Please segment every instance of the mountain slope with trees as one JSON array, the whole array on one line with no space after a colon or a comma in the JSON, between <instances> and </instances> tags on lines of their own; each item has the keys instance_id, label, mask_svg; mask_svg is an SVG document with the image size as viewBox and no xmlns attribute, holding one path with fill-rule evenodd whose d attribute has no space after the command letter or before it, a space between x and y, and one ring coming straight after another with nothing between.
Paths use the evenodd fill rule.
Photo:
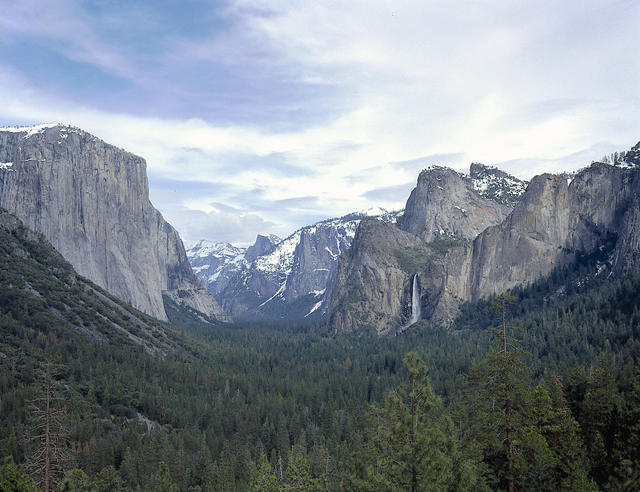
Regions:
<instances>
[{"instance_id":1,"label":"mountain slope with trees","mask_svg":"<svg viewBox=\"0 0 640 492\"><path fill-rule=\"evenodd\" d=\"M33 450L29 435L35 416L29 405L43 395L38 370L49 360L59 368L55 386L70 434L61 436L70 453L62 483L90 484L98 490L174 487L184 490L247 490L267 484L274 490L367 490L363 483L384 484L405 472L383 460L372 470L376 453L390 446L405 460L415 452L435 453L416 463L442 459L443 470L465 474L465 482L490 487L513 487L539 491L576 482L606 490L633 490L637 486L640 385L640 320L639 277L610 277L609 250L581 257L528 287L511 291L516 300L505 312L510 335L520 339L520 350L507 360L493 349L488 327L501 327L501 314L491 309L492 300L465 304L453 325L446 330L423 320L400 337L381 338L374 334L332 336L322 325L213 324L165 298L170 324L162 324L107 296L77 274L42 238L25 229L16 219L4 214L0 237L0 252L3 256L0 297L0 454L23 466ZM506 369L522 372L522 386L510 388L514 441L519 443L511 453L492 437L497 429L505 429L504 393L513 376ZM381 432L391 422L408 432L413 418L421 426L415 441L435 443L431 449L397 447L399 436ZM19 467L6 463L0 471L0 480L28 483ZM417 352L409 369L401 362L411 350ZM418 357L427 366L431 390L426 384ZM426 465L415 476L430 477L435 472ZM460 476L442 473L443 487ZM422 390L399 389L412 379Z\"/></svg>"}]
</instances>

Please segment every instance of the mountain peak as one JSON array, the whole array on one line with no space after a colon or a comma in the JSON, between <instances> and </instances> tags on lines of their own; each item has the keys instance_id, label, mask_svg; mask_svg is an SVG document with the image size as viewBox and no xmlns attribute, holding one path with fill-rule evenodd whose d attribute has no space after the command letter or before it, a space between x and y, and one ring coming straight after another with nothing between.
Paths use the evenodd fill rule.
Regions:
<instances>
[{"instance_id":1,"label":"mountain peak","mask_svg":"<svg viewBox=\"0 0 640 492\"><path fill-rule=\"evenodd\" d=\"M245 254L245 258L249 263L254 261L255 259L268 253L272 251L277 244L281 242L281 240L278 236L270 234L268 235L264 235L258 234L255 243L246 250Z\"/></svg>"},{"instance_id":2,"label":"mountain peak","mask_svg":"<svg viewBox=\"0 0 640 492\"><path fill-rule=\"evenodd\" d=\"M422 171L418 177L417 184L407 201L404 213L397 221L399 228L429 241L441 236L453 236L464 239L471 239L487 227L503 220L509 212L511 207L479 192L474 185L477 181L448 167L433 166Z\"/></svg>"},{"instance_id":3,"label":"mountain peak","mask_svg":"<svg viewBox=\"0 0 640 492\"><path fill-rule=\"evenodd\" d=\"M495 167L486 165L479 163L472 163L470 167L469 179L475 191L485 198L488 198L502 204L512 205L516 203L524 193L528 183L513 176Z\"/></svg>"}]
</instances>

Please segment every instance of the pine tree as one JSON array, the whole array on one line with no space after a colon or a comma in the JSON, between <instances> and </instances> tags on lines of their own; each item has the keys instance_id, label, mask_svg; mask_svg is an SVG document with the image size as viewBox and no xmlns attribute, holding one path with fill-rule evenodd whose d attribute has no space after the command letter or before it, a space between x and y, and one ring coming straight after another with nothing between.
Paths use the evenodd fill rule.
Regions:
<instances>
[{"instance_id":1,"label":"pine tree","mask_svg":"<svg viewBox=\"0 0 640 492\"><path fill-rule=\"evenodd\" d=\"M214 465L215 487L215 491L226 492L236 492L236 485L233 458L228 442L225 442L223 450Z\"/></svg>"},{"instance_id":2,"label":"pine tree","mask_svg":"<svg viewBox=\"0 0 640 492\"><path fill-rule=\"evenodd\" d=\"M631 385L631 390L628 395L625 407L623 428L619 430L619 434L616 439L620 444L621 449L620 451L621 459L608 483L610 490L619 490L624 492L628 492L640 490L640 371L638 371Z\"/></svg>"},{"instance_id":3,"label":"pine tree","mask_svg":"<svg viewBox=\"0 0 640 492\"><path fill-rule=\"evenodd\" d=\"M140 475L137 456L135 456L130 447L127 446L124 453L122 462L120 466L120 472L122 477L131 487L135 487L139 483L140 479Z\"/></svg>"},{"instance_id":4,"label":"pine tree","mask_svg":"<svg viewBox=\"0 0 640 492\"><path fill-rule=\"evenodd\" d=\"M48 356L40 368L38 395L32 402L31 409L31 424L25 468L30 475L35 478L36 483L46 492L54 490L64 475L66 470L71 468L72 459L68 441L70 431L67 421L67 412L62 395L62 385L56 378L62 373L62 369L53 362Z\"/></svg>"},{"instance_id":5,"label":"pine tree","mask_svg":"<svg viewBox=\"0 0 640 492\"><path fill-rule=\"evenodd\" d=\"M615 468L614 448L620 410L618 394L613 371L613 364L610 356L606 356L591 374L588 379L581 410L581 425L591 467L591 473L599 485L604 485Z\"/></svg>"},{"instance_id":6,"label":"pine tree","mask_svg":"<svg viewBox=\"0 0 640 492\"><path fill-rule=\"evenodd\" d=\"M213 490L215 481L215 468L211 453L207 444L205 435L203 433L201 440L195 475L203 491L204 490Z\"/></svg>"},{"instance_id":7,"label":"pine tree","mask_svg":"<svg viewBox=\"0 0 640 492\"><path fill-rule=\"evenodd\" d=\"M158 469L154 477L153 483L152 492L180 492L180 490L173 480L167 464L160 461Z\"/></svg>"},{"instance_id":8,"label":"pine tree","mask_svg":"<svg viewBox=\"0 0 640 492\"><path fill-rule=\"evenodd\" d=\"M558 376L550 380L548 384L548 393L551 406L541 429L541 433L545 438L554 456L553 482L561 490L597 491L597 487L588 475L588 466L584 444L582 439L579 425L572 414L564 394L562 383Z\"/></svg>"},{"instance_id":9,"label":"pine tree","mask_svg":"<svg viewBox=\"0 0 640 492\"><path fill-rule=\"evenodd\" d=\"M90 479L86 473L80 469L76 468L68 471L60 485L59 492L90 492L92 491Z\"/></svg>"},{"instance_id":10,"label":"pine tree","mask_svg":"<svg viewBox=\"0 0 640 492\"><path fill-rule=\"evenodd\" d=\"M294 449L291 455L285 476L285 481L281 488L282 492L323 492L326 490L321 486L320 481L316 479L312 476L310 464L303 452L299 449Z\"/></svg>"},{"instance_id":11,"label":"pine tree","mask_svg":"<svg viewBox=\"0 0 640 492\"><path fill-rule=\"evenodd\" d=\"M105 467L94 477L93 481L92 492L128 492L128 488L122 479L118 471L111 465Z\"/></svg>"},{"instance_id":12,"label":"pine tree","mask_svg":"<svg viewBox=\"0 0 640 492\"><path fill-rule=\"evenodd\" d=\"M414 352L409 352L404 359L409 375L409 388L400 387L391 393L382 408L372 407L372 422L367 432L368 440L364 454L355 466L353 480L355 488L362 490L378 491L409 490L413 492L424 491L447 491L456 486L461 490L476 488L483 491L483 486L476 473L476 469L458 454L457 437L449 420L442 416L441 400L432 392L425 365ZM458 469L454 471L454 462L457 458Z\"/></svg>"},{"instance_id":13,"label":"pine tree","mask_svg":"<svg viewBox=\"0 0 640 492\"><path fill-rule=\"evenodd\" d=\"M249 492L279 492L278 480L271 471L271 466L264 452L260 457L257 469L252 478L249 485Z\"/></svg>"},{"instance_id":14,"label":"pine tree","mask_svg":"<svg viewBox=\"0 0 640 492\"><path fill-rule=\"evenodd\" d=\"M39 492L39 490L33 479L23 472L19 466L10 459L0 468L0 490L4 492Z\"/></svg>"},{"instance_id":15,"label":"pine tree","mask_svg":"<svg viewBox=\"0 0 640 492\"><path fill-rule=\"evenodd\" d=\"M485 457L490 463L495 472L499 488L515 492L518 481L523 479L525 465L517 442L525 440L524 409L526 405L526 389L523 383L524 373L523 352L519 347L518 340L508 335L507 316L507 306L515 301L514 297L502 294L495 299L491 307L501 315L501 327L493 331L496 341L496 345L485 361L485 376L487 380L484 397L489 404L485 409L486 415L481 416L486 426L484 436L491 436L485 446Z\"/></svg>"}]
</instances>

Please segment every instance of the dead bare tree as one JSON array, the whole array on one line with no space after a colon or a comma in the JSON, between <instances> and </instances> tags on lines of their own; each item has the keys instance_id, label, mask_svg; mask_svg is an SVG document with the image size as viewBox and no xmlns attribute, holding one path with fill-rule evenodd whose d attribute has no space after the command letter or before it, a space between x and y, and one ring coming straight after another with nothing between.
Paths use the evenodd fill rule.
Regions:
<instances>
[{"instance_id":1,"label":"dead bare tree","mask_svg":"<svg viewBox=\"0 0 640 492\"><path fill-rule=\"evenodd\" d=\"M55 489L67 470L71 467L73 461L69 446L70 428L67 423L67 411L63 396L62 385L58 379L62 370L48 358L42 363L38 379L39 384L38 395L31 401L29 433L27 437L27 453L25 467L27 472L45 492L49 492Z\"/></svg>"}]
</instances>

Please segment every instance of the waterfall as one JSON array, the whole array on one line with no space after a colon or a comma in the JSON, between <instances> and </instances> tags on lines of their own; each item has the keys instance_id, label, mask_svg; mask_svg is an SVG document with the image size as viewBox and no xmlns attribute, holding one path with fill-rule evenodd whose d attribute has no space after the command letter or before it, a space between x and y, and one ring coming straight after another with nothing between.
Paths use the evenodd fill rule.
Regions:
<instances>
[{"instance_id":1,"label":"waterfall","mask_svg":"<svg viewBox=\"0 0 640 492\"><path fill-rule=\"evenodd\" d=\"M418 282L418 274L414 274L412 284L411 312L411 316L407 323L403 325L400 329L396 330L396 334L401 333L414 324L419 321L421 317L420 294L420 290Z\"/></svg>"},{"instance_id":2,"label":"waterfall","mask_svg":"<svg viewBox=\"0 0 640 492\"><path fill-rule=\"evenodd\" d=\"M420 292L418 282L418 275L414 273L412 288L412 311L411 318L408 325L411 325L419 321L421 315L420 296Z\"/></svg>"}]
</instances>

